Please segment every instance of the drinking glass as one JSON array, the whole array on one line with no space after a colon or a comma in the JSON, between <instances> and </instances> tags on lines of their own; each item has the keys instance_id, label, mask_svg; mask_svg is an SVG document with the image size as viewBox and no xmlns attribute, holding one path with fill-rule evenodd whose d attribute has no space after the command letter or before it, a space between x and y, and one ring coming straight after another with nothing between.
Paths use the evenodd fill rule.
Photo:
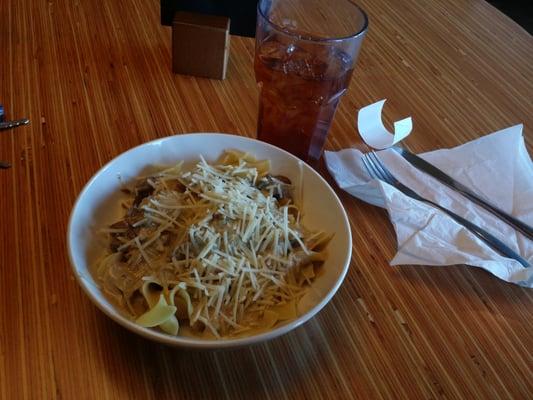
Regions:
<instances>
[{"instance_id":1,"label":"drinking glass","mask_svg":"<svg viewBox=\"0 0 533 400\"><path fill-rule=\"evenodd\" d=\"M348 87L361 44L368 27L368 19L364 11L348 0L259 0L254 67L257 82L260 88L260 94L257 133L259 139L285 149L303 160L313 164L320 158L327 135L340 99Z\"/></svg>"}]
</instances>

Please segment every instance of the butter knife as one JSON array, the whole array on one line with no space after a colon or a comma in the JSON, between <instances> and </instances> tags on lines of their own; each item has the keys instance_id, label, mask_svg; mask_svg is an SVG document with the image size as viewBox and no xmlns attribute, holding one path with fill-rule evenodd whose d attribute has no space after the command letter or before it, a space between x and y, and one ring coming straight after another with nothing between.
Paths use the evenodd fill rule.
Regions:
<instances>
[{"instance_id":1,"label":"butter knife","mask_svg":"<svg viewBox=\"0 0 533 400\"><path fill-rule=\"evenodd\" d=\"M525 223L510 215L483 199L466 186L457 181L441 170L420 157L401 147L394 146L393 149L409 162L413 166L429 175L458 192L470 200L488 211L519 231L531 240L533 240L533 228Z\"/></svg>"},{"instance_id":2,"label":"butter knife","mask_svg":"<svg viewBox=\"0 0 533 400\"><path fill-rule=\"evenodd\" d=\"M22 125L26 125L29 123L29 119L25 118L27 119L24 119L9 121L0 122L0 130L2 130L14 128Z\"/></svg>"}]
</instances>

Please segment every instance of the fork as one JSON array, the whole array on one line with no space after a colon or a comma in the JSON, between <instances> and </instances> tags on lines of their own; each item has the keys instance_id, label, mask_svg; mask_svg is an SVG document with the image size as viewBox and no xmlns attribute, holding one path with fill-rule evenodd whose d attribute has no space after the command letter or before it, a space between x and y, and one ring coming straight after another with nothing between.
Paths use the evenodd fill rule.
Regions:
<instances>
[{"instance_id":1,"label":"fork","mask_svg":"<svg viewBox=\"0 0 533 400\"><path fill-rule=\"evenodd\" d=\"M469 230L475 235L489 245L493 249L502 255L509 258L513 258L525 267L531 267L528 262L505 244L490 233L471 222L451 211L430 200L424 198L397 180L383 164L375 153L372 151L363 155L362 160L365 168L371 177L381 180L393 186L408 196L416 200L429 204L443 212L460 224Z\"/></svg>"},{"instance_id":2,"label":"fork","mask_svg":"<svg viewBox=\"0 0 533 400\"><path fill-rule=\"evenodd\" d=\"M0 130L5 130L15 128L20 126L29 124L29 119L25 118L24 119L9 121L0 121Z\"/></svg>"}]
</instances>

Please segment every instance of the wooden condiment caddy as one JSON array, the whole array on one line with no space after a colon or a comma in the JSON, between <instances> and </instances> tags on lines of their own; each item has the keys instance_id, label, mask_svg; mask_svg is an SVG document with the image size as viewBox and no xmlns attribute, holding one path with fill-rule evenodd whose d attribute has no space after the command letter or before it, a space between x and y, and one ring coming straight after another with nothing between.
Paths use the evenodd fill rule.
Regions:
<instances>
[{"instance_id":1,"label":"wooden condiment caddy","mask_svg":"<svg viewBox=\"0 0 533 400\"><path fill-rule=\"evenodd\" d=\"M226 17L178 11L174 15L172 26L172 68L174 73L217 79L225 79L229 54L230 28L230 19Z\"/></svg>"}]
</instances>

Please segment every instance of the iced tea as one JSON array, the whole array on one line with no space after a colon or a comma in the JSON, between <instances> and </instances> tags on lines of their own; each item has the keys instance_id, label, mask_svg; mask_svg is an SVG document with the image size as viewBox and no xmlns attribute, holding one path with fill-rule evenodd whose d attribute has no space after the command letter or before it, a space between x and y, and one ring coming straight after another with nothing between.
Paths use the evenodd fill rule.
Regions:
<instances>
[{"instance_id":1,"label":"iced tea","mask_svg":"<svg viewBox=\"0 0 533 400\"><path fill-rule=\"evenodd\" d=\"M257 14L255 60L255 76L261 91L259 104L258 127L258 138L283 148L313 165L319 159L338 104L349 84L360 48L368 27L368 19L364 11L350 0L259 0Z\"/></svg>"},{"instance_id":2,"label":"iced tea","mask_svg":"<svg viewBox=\"0 0 533 400\"><path fill-rule=\"evenodd\" d=\"M352 58L345 53L336 49L328 48L321 52L310 52L292 43L283 43L275 39L263 43L256 49L255 64L256 79L261 89L258 120L258 138L285 149L305 161L315 163L320 157L328 131L333 119L336 108L349 83L353 70Z\"/></svg>"}]
</instances>

